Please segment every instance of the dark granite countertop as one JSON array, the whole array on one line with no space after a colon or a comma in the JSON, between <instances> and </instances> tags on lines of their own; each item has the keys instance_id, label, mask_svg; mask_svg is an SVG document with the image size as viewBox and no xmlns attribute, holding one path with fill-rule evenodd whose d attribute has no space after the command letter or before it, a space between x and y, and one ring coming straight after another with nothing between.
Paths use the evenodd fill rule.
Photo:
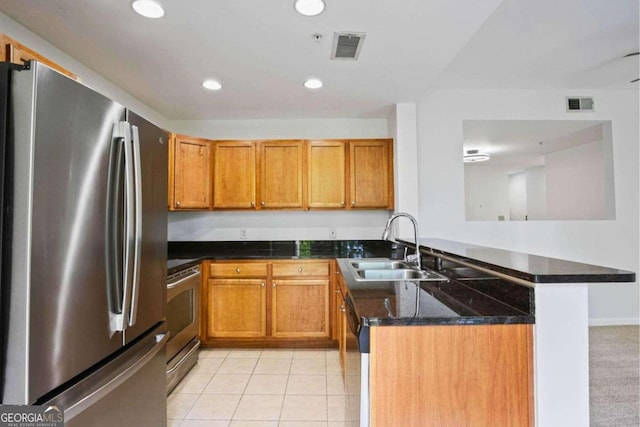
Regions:
<instances>
[{"instance_id":1,"label":"dark granite countertop","mask_svg":"<svg viewBox=\"0 0 640 427\"><path fill-rule=\"evenodd\" d=\"M634 272L618 269L575 262L512 251L440 239L420 239L420 243L423 253L428 254L429 252L446 255L452 258L534 283L579 283L634 282L636 277ZM410 247L415 245L406 242Z\"/></svg>"},{"instance_id":2,"label":"dark granite countertop","mask_svg":"<svg viewBox=\"0 0 640 427\"><path fill-rule=\"evenodd\" d=\"M430 253L446 255L451 258L501 273L533 283L579 283L634 282L636 276L634 272L511 251L440 239L421 239L420 243L425 255ZM330 240L326 241L220 241L216 242L184 241L168 242L168 259L212 259L216 260L261 258L272 259L340 258L394 257L394 250L398 245L382 240ZM401 257L402 246L395 250L395 257ZM401 242L413 247L412 242ZM171 267L168 274L172 272Z\"/></svg>"},{"instance_id":3,"label":"dark granite countertop","mask_svg":"<svg viewBox=\"0 0 640 427\"><path fill-rule=\"evenodd\" d=\"M173 258L175 259L167 259L167 275L169 276L176 273L193 266L196 265L200 262L200 258L190 259L183 259L177 258L179 259Z\"/></svg>"},{"instance_id":4,"label":"dark granite countertop","mask_svg":"<svg viewBox=\"0 0 640 427\"><path fill-rule=\"evenodd\" d=\"M339 259L338 262L347 286L349 298L362 326L435 325L512 324L527 324L534 323L533 289L496 278L461 281L454 280L442 281L357 281L352 274L348 259Z\"/></svg>"}]
</instances>

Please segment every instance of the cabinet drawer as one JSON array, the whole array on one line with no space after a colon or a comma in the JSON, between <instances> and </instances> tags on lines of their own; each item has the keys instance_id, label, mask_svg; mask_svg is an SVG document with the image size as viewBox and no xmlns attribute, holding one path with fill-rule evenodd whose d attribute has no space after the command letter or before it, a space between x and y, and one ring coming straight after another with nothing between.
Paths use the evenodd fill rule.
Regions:
<instances>
[{"instance_id":1,"label":"cabinet drawer","mask_svg":"<svg viewBox=\"0 0 640 427\"><path fill-rule=\"evenodd\" d=\"M329 276L329 263L326 261L320 261L316 262L273 262L273 276L278 277L291 276L295 277L306 276Z\"/></svg>"},{"instance_id":2,"label":"cabinet drawer","mask_svg":"<svg viewBox=\"0 0 640 427\"><path fill-rule=\"evenodd\" d=\"M266 277L268 273L267 263L230 262L226 263L210 263L209 277Z\"/></svg>"}]
</instances>

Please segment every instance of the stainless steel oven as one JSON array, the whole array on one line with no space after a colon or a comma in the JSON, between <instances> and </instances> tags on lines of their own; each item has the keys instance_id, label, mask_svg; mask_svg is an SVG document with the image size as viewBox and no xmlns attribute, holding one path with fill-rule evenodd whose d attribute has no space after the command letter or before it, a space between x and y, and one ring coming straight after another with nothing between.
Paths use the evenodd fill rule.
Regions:
<instances>
[{"instance_id":1,"label":"stainless steel oven","mask_svg":"<svg viewBox=\"0 0 640 427\"><path fill-rule=\"evenodd\" d=\"M199 332L201 275L199 266L195 266L176 273L169 276L167 283L167 327L170 335L167 345L167 394L171 391L197 362L198 350L200 343L198 336Z\"/></svg>"}]
</instances>

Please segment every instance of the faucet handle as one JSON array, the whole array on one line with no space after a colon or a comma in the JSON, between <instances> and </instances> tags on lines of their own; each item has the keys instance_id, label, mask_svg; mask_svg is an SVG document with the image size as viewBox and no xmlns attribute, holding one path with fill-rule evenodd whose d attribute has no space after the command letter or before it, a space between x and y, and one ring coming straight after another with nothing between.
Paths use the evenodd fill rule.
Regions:
<instances>
[{"instance_id":1,"label":"faucet handle","mask_svg":"<svg viewBox=\"0 0 640 427\"><path fill-rule=\"evenodd\" d=\"M405 260L409 263L415 264L417 266L419 265L418 258L419 260L419 255L417 254L413 254L411 255L405 255Z\"/></svg>"}]
</instances>

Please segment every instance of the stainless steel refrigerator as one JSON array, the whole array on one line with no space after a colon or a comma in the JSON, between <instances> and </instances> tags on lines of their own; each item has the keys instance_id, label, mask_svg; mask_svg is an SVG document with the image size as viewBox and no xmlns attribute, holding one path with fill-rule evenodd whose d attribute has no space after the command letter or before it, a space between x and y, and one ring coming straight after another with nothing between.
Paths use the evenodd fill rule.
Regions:
<instances>
[{"instance_id":1,"label":"stainless steel refrigerator","mask_svg":"<svg viewBox=\"0 0 640 427\"><path fill-rule=\"evenodd\" d=\"M31 62L27 69L1 63L0 108L0 150L2 218L1 294L1 391L3 404L59 405L64 408L65 426L166 426L166 362L165 357L166 255L167 133L121 105L40 63Z\"/></svg>"}]
</instances>

